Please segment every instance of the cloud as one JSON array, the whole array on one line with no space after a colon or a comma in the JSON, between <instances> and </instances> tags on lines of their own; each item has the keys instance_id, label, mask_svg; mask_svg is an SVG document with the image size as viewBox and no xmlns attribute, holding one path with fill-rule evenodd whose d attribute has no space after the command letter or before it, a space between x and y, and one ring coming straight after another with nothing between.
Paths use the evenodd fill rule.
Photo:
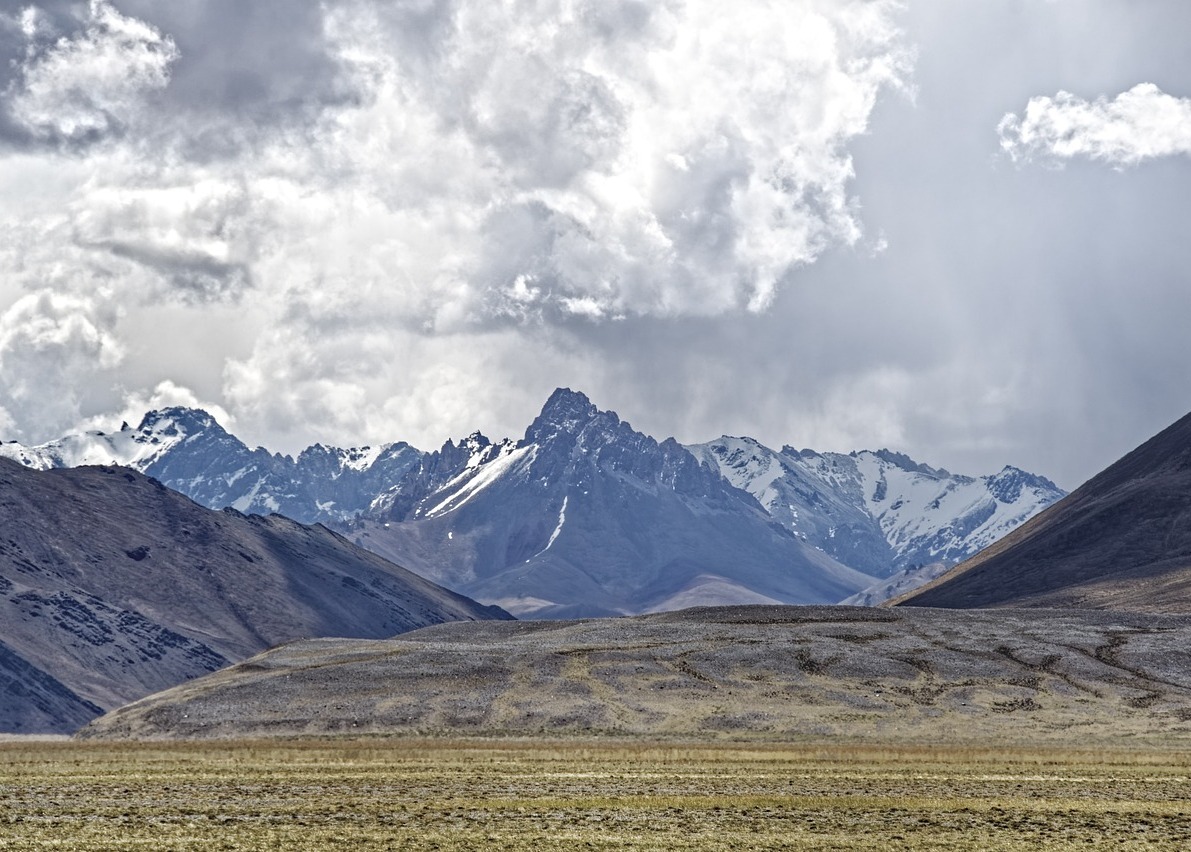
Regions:
<instances>
[{"instance_id":1,"label":"cloud","mask_svg":"<svg viewBox=\"0 0 1191 852\"><path fill-rule=\"evenodd\" d=\"M81 188L71 203L73 246L93 256L97 253L125 281L125 289L135 291L131 284L140 278L143 295L153 299L164 297L189 302L236 300L252 283L251 258L262 236L251 232L255 224L249 192L243 181L223 176L216 177L183 169L157 171L151 184L138 182L136 166L118 154L107 163L115 180L93 180Z\"/></svg>"},{"instance_id":2,"label":"cloud","mask_svg":"<svg viewBox=\"0 0 1191 852\"><path fill-rule=\"evenodd\" d=\"M854 243L860 233L847 187L853 171L846 143L863 133L879 90L900 84L909 64L889 3L821 2L796 7L761 1L726 6L704 2L586 4L562 2L510 5L442 2L428 8L351 3L330 18L330 33L350 54L365 97L360 107L343 113L335 135L345 171L376 178L377 200L394 225L389 243L395 255L419 254L399 235L415 233L406 221L415 214L453 249L423 271L421 320L433 329L496 321L559 321L641 315L710 315L739 308L766 309L784 276L832 245ZM409 28L430 35L417 51L393 50Z\"/></svg>"},{"instance_id":3,"label":"cloud","mask_svg":"<svg viewBox=\"0 0 1191 852\"><path fill-rule=\"evenodd\" d=\"M783 278L833 245L854 243L861 232L847 187L854 171L846 144L864 131L878 92L901 83L910 63L888 1L834 0L796 7L761 0L725 7L710 2L585 4L560 1L511 6L466 2L391 5L351 0L327 5L315 67L334 68L334 83L306 106L319 109L301 128L256 138L254 147L224 149L188 123L198 103L226 108L217 121L225 138L238 136L231 124L251 126L299 96L281 84L284 70L241 61L243 78L203 97L194 68L209 67L179 51L173 35L93 0L85 29L32 55L7 97L8 112L37 137L77 143L127 135L127 144L94 155L94 174L71 204L80 242L138 263L181 295L237 293L270 273L281 283L346 281L384 295L384 309L400 322L432 331L506 323L609 319L627 315L672 316L767 308ZM212 185L237 209L209 210ZM229 258L228 232L237 234L243 255ZM189 21L174 13L175 25L207 26L208 14ZM241 56L234 43L212 53ZM408 51L411 30L424 39Z\"/></svg>"},{"instance_id":4,"label":"cloud","mask_svg":"<svg viewBox=\"0 0 1191 852\"><path fill-rule=\"evenodd\" d=\"M120 364L125 349L113 333L115 314L94 301L44 290L22 296L0 316L0 423L5 424L11 438L22 439L48 426L66 427L77 423L89 388L98 380L110 379L112 370Z\"/></svg>"},{"instance_id":5,"label":"cloud","mask_svg":"<svg viewBox=\"0 0 1191 852\"><path fill-rule=\"evenodd\" d=\"M527 339L527 330L515 328L431 336L378 324L368 329L342 323L337 329L312 317L275 325L263 334L248 357L228 360L222 386L227 404L244 428L245 439L267 442L270 449L296 452L314 439L342 444L402 440L433 450L447 437L458 437L477 428L497 437L518 435L557 384L578 383L592 388L601 370L593 355L568 344L565 335L542 328Z\"/></svg>"},{"instance_id":6,"label":"cloud","mask_svg":"<svg viewBox=\"0 0 1191 852\"><path fill-rule=\"evenodd\" d=\"M1191 99L1169 96L1152 83L1142 83L1110 100L1104 95L1090 102L1062 90L1054 97L1030 98L1023 116L1008 113L997 126L1002 149L1015 160L1042 159L1056 161L1081 157L1105 162L1118 168L1134 165L1146 159L1191 154Z\"/></svg>"},{"instance_id":7,"label":"cloud","mask_svg":"<svg viewBox=\"0 0 1191 852\"><path fill-rule=\"evenodd\" d=\"M295 3L290 0L194 0L182 4L156 0L116 0L124 13L138 18L167 34L177 47L178 56L171 64L167 96L170 119L182 126L172 128L183 157L200 164L238 158L257 150L276 132L305 133L320 122L326 109L347 104L356 97L345 75L344 61L325 37L324 3Z\"/></svg>"},{"instance_id":8,"label":"cloud","mask_svg":"<svg viewBox=\"0 0 1191 852\"><path fill-rule=\"evenodd\" d=\"M235 428L235 419L223 407L212 401L202 399L190 389L171 380L163 380L149 391L135 390L127 393L123 402L123 409L117 414L106 413L89 419L82 424L84 429L111 429L117 419L135 426L146 412L172 407L200 408L210 414L225 428Z\"/></svg>"},{"instance_id":9,"label":"cloud","mask_svg":"<svg viewBox=\"0 0 1191 852\"><path fill-rule=\"evenodd\" d=\"M633 317L667 319L766 311L793 272L862 237L849 146L864 133L879 93L904 88L913 58L897 23L902 5L894 0L751 0L727 6L706 0L546 0L501 5L469 0L330 0L321 4L93 0L89 4L37 3L0 17L0 49L11 61L0 97L0 255L0 295L42 292L126 316L173 310L202 322L206 307L236 305L260 337L252 351L224 354L216 326L204 377L222 376L224 400L258 424L313 421L375 432L388 413L433 390L406 375L413 369L450 383L453 390L434 393L441 416L481 386L509 385L511 373L477 380L458 352L493 347L519 369L541 361L538 345L566 354L569 331ZM168 353L169 340L121 338L134 323L92 323L128 351ZM61 418L23 408L16 419L42 431ZM115 409L129 390L114 381L104 387ZM491 391L491 410L508 408Z\"/></svg>"}]
</instances>

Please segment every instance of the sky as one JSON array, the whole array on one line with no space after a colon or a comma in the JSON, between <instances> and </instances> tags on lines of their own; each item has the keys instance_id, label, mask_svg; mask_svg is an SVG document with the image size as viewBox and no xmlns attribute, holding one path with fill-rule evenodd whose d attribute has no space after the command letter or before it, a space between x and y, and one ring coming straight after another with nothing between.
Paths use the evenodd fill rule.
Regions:
<instances>
[{"instance_id":1,"label":"sky","mask_svg":"<svg viewBox=\"0 0 1191 852\"><path fill-rule=\"evenodd\" d=\"M823 452L888 447L935 466L979 476L1013 463L1073 488L1191 409L1191 215L1191 52L1191 5L1182 0L741 0L730 5L706 0L187 0L0 1L0 439L36 443L82 428L113 428L161 405L203 406L246 442L292 453L313 442L354 445L403 440L428 450L478 429L491 437L520 436L555 386L578 389L646 433L693 443L729 434Z\"/></svg>"}]
</instances>

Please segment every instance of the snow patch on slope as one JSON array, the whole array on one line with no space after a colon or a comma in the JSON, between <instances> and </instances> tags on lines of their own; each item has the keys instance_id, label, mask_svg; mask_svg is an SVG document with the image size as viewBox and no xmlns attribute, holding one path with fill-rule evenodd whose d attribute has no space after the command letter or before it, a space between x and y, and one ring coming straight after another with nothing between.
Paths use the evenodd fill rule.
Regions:
<instances>
[{"instance_id":1,"label":"snow patch on slope","mask_svg":"<svg viewBox=\"0 0 1191 852\"><path fill-rule=\"evenodd\" d=\"M561 532L566 519L566 512L569 496L565 494L560 510L557 525L553 531L545 547L542 552L548 551L555 542Z\"/></svg>"},{"instance_id":2,"label":"snow patch on slope","mask_svg":"<svg viewBox=\"0 0 1191 852\"><path fill-rule=\"evenodd\" d=\"M999 479L1007 474L974 478L933 469L892 453L864 451L848 455L830 454L801 457L808 471L862 496L864 508L875 518L898 557L922 563L938 559L956 561L984 548L1062 496L1063 492L1043 478L1022 474L1026 482L1019 485L1010 503L997 498Z\"/></svg>"},{"instance_id":3,"label":"snow patch on slope","mask_svg":"<svg viewBox=\"0 0 1191 852\"><path fill-rule=\"evenodd\" d=\"M519 447L509 444L503 444L499 455L484 464L478 453L472 457L465 469L436 492L437 496L445 494L445 498L424 513L423 517L430 518L439 516L455 510L466 504L485 489L521 464L531 462L537 450L535 445Z\"/></svg>"},{"instance_id":4,"label":"snow patch on slope","mask_svg":"<svg viewBox=\"0 0 1191 852\"><path fill-rule=\"evenodd\" d=\"M787 471L775 453L751 438L725 437L716 442L716 451L711 444L688 447L700 460L712 462L728 482L735 487L750 493L768 510L772 510L780 495L774 484L786 475ZM722 455L719 459L712 456L722 446Z\"/></svg>"},{"instance_id":5,"label":"snow patch on slope","mask_svg":"<svg viewBox=\"0 0 1191 852\"><path fill-rule=\"evenodd\" d=\"M381 455L390 448L393 444L385 444L374 447L367 446L360 448L350 448L344 451L343 467L357 471L364 471L369 469Z\"/></svg>"}]
</instances>

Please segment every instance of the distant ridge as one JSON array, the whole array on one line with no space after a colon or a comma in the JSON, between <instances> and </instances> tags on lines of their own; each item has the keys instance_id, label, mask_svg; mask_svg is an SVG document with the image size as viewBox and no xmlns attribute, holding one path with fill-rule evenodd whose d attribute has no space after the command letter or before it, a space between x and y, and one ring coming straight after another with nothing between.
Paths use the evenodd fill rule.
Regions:
<instances>
[{"instance_id":1,"label":"distant ridge","mask_svg":"<svg viewBox=\"0 0 1191 852\"><path fill-rule=\"evenodd\" d=\"M897 599L896 603L918 606L962 608L977 607L1074 607L1160 613L1191 612L1191 418L1188 414L997 543L921 589Z\"/></svg>"},{"instance_id":2,"label":"distant ridge","mask_svg":"<svg viewBox=\"0 0 1191 852\"><path fill-rule=\"evenodd\" d=\"M753 495L774 518L809 543L841 561L882 578L902 573L901 582L909 582L918 569L941 564L952 565L992 543L1065 493L1048 479L1007 465L997 474L976 478L936 469L889 450L825 453L786 446L774 452L753 439L724 437L690 449L721 472L729 481Z\"/></svg>"}]
</instances>

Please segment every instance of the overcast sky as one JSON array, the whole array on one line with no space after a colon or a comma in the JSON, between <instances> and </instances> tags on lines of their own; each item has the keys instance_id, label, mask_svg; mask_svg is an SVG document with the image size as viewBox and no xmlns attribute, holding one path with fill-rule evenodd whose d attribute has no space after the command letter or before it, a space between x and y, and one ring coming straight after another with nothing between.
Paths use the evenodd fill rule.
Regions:
<instances>
[{"instance_id":1,"label":"overcast sky","mask_svg":"<svg viewBox=\"0 0 1191 852\"><path fill-rule=\"evenodd\" d=\"M0 438L38 443L78 427L111 427L162 404L204 405L247 442L291 453L314 441L347 445L404 439L427 450L478 428L493 437L519 436L555 386L572 386L652 435L697 443L727 433L827 451L889 447L955 471L980 475L1014 463L1073 487L1191 409L1191 51L1191 5L1183 0L743 0L728 4L703 0L186 0L0 1Z\"/></svg>"}]
</instances>

